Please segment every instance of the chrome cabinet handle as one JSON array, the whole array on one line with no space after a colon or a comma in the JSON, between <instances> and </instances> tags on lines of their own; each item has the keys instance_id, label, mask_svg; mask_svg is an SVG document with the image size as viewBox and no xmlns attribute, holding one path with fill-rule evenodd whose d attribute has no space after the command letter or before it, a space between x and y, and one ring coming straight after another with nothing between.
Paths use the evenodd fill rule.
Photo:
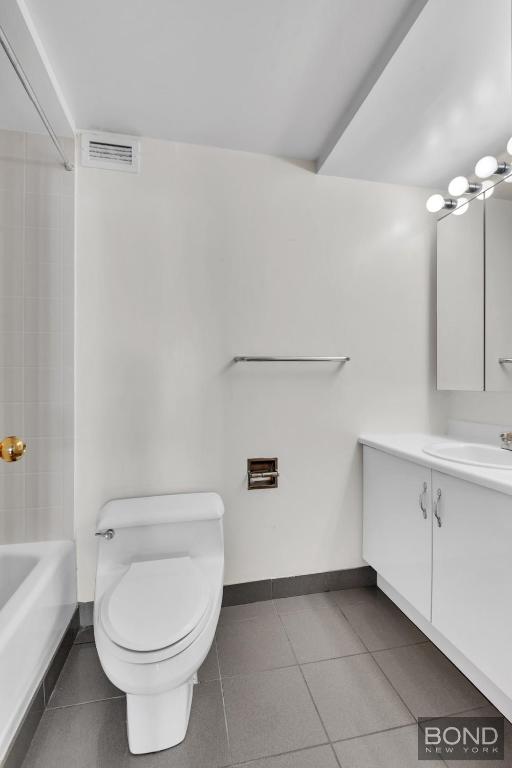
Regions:
<instances>
[{"instance_id":1,"label":"chrome cabinet handle","mask_svg":"<svg viewBox=\"0 0 512 768\"><path fill-rule=\"evenodd\" d=\"M419 505L423 515L423 517L426 521L427 517L426 495L428 488L426 481L423 484L422 490L419 496Z\"/></svg>"},{"instance_id":2,"label":"chrome cabinet handle","mask_svg":"<svg viewBox=\"0 0 512 768\"><path fill-rule=\"evenodd\" d=\"M114 538L115 534L115 533L114 529L110 528L106 529L95 532L95 536L99 536L107 540L110 540Z\"/></svg>"},{"instance_id":3,"label":"chrome cabinet handle","mask_svg":"<svg viewBox=\"0 0 512 768\"><path fill-rule=\"evenodd\" d=\"M442 521L441 517L439 513L439 505L442 494L441 489L437 489L436 496L436 497L434 501L434 515L437 521L437 524L439 528L442 526Z\"/></svg>"}]
</instances>

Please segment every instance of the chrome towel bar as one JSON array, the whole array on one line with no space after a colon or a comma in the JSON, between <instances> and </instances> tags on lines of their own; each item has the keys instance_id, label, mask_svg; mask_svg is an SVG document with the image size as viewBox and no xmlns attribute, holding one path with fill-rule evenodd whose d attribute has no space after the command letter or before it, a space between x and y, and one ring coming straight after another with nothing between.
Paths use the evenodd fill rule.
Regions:
<instances>
[{"instance_id":1,"label":"chrome towel bar","mask_svg":"<svg viewBox=\"0 0 512 768\"><path fill-rule=\"evenodd\" d=\"M503 357L498 359L499 364L508 364L512 363L512 358L507 358Z\"/></svg>"},{"instance_id":2,"label":"chrome towel bar","mask_svg":"<svg viewBox=\"0 0 512 768\"><path fill-rule=\"evenodd\" d=\"M310 357L306 356L296 357L268 356L240 356L242 355L233 357L233 363L246 362L324 362L345 363L351 360L349 356L334 356L318 357L320 356Z\"/></svg>"}]
</instances>

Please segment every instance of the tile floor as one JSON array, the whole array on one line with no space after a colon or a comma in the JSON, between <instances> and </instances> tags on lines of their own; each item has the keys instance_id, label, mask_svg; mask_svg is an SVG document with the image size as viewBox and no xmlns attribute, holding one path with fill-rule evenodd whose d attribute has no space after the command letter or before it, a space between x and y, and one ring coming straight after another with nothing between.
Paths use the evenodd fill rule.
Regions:
<instances>
[{"instance_id":1,"label":"tile floor","mask_svg":"<svg viewBox=\"0 0 512 768\"><path fill-rule=\"evenodd\" d=\"M376 587L302 596L225 608L221 614L215 644L199 672L200 683L195 690L189 731L183 744L164 752L134 757L128 751L125 732L125 704L123 694L108 682L101 669L93 641L74 645L25 761L24 768L214 768L247 764L252 768L418 768L446 765L440 761L417 761L416 717L471 712L494 712L484 697ZM512 766L512 761L480 763L476 765ZM456 768L477 764L458 761L450 765ZM92 640L90 633L80 640Z\"/></svg>"}]
</instances>

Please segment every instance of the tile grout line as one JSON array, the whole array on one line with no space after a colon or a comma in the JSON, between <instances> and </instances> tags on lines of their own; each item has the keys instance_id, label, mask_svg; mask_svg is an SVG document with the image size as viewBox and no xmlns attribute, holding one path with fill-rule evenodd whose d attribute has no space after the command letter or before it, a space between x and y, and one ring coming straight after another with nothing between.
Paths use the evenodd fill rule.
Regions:
<instances>
[{"instance_id":1,"label":"tile grout line","mask_svg":"<svg viewBox=\"0 0 512 768\"><path fill-rule=\"evenodd\" d=\"M331 743L331 740L317 706L310 689L300 664L298 661L293 644L290 639L281 615L277 611L279 619L289 645L292 653L295 659L305 686L318 717L328 742ZM274 601L274 609L276 609ZM337 763L339 763L336 756Z\"/></svg>"},{"instance_id":2,"label":"tile grout line","mask_svg":"<svg viewBox=\"0 0 512 768\"><path fill-rule=\"evenodd\" d=\"M331 743L336 756L337 758L336 750L334 750L334 744L340 744L360 739L364 739L386 733L403 730L407 728L412 728L414 727L419 728L418 721L412 723L393 727L377 731L372 731L368 733L355 736L348 737L344 739L339 739ZM448 768L445 762L441 757L436 761L439 762L440 768ZM343 767L340 762L340 768L344 768Z\"/></svg>"},{"instance_id":3,"label":"tile grout line","mask_svg":"<svg viewBox=\"0 0 512 768\"><path fill-rule=\"evenodd\" d=\"M230 740L228 723L224 691L223 679L220 666L220 661L218 651L216 634L213 641L214 645L218 671L222 703L223 708L224 722L226 733L228 752L230 759L230 764L233 765L233 758Z\"/></svg>"},{"instance_id":4,"label":"tile grout line","mask_svg":"<svg viewBox=\"0 0 512 768\"><path fill-rule=\"evenodd\" d=\"M126 693L121 695L113 696L76 702L68 704L55 706L46 706L44 710L50 712L53 711L67 709L86 705L99 703L113 701L117 701L126 698Z\"/></svg>"},{"instance_id":5,"label":"tile grout line","mask_svg":"<svg viewBox=\"0 0 512 768\"><path fill-rule=\"evenodd\" d=\"M405 702L400 694L384 672L362 638L343 611L335 597L335 606L359 639L365 649L367 649L366 653L352 654L348 656L338 657L318 661L328 661L340 658L350 658L356 655L370 655L376 665L413 719L413 723L405 724L388 729L372 732L370 733L382 733L391 730L395 730L413 725L419 728L417 719ZM307 687L316 710L331 745L336 742L331 741L319 712L317 708L302 670L301 664L299 664L302 676ZM428 642L428 638L426 641L421 641L417 643L413 643L408 645L416 645ZM282 616L278 613L284 628L286 634L286 628L282 620ZM293 646L289 640L294 656L296 656ZM305 662L305 664L319 663L318 662ZM363 737L372 734L362 734ZM352 738L361 738L361 736L357 736ZM403 648L409 646L399 646ZM382 649L386 651L391 649ZM336 740L340 742L345 740ZM335 752L336 760L337 756Z\"/></svg>"},{"instance_id":6,"label":"tile grout line","mask_svg":"<svg viewBox=\"0 0 512 768\"><path fill-rule=\"evenodd\" d=\"M375 663L389 684L413 719L414 723L418 724L418 720L409 707L399 692L384 671L376 658L374 654L380 651L385 651L394 650L395 647L399 648L410 647L414 645L427 644L429 641L427 637L425 641L420 641L399 646L393 646L390 648L382 649L371 651L368 649L368 652ZM352 624L340 605L338 603L338 608L353 630L359 638L364 647L368 648L368 646Z\"/></svg>"},{"instance_id":7,"label":"tile grout line","mask_svg":"<svg viewBox=\"0 0 512 768\"><path fill-rule=\"evenodd\" d=\"M332 742L331 741L329 745L334 758L334 759L339 767L339 768L343 768L343 767L339 758Z\"/></svg>"},{"instance_id":8,"label":"tile grout line","mask_svg":"<svg viewBox=\"0 0 512 768\"><path fill-rule=\"evenodd\" d=\"M25 299L26 277L26 255L27 243L26 218L27 174L27 134L23 133L23 182L22 205L22 225L21 229L22 247L21 290L22 294L21 333L21 353L22 371L20 388L21 392L21 422L20 427L23 431L21 434L24 441L26 440L25 427L26 414L25 395ZM24 463L21 475L23 479L22 497L23 507L23 525L25 537L29 534L27 510L26 508L27 490L27 484L25 467ZM43 679L43 702L46 707L46 691Z\"/></svg>"},{"instance_id":9,"label":"tile grout line","mask_svg":"<svg viewBox=\"0 0 512 768\"><path fill-rule=\"evenodd\" d=\"M360 634L350 621L348 617L343 610L341 605L336 600L336 605L338 609L343 617L348 623L350 627L359 639L362 644L364 648L366 648L368 653L371 653L367 645L364 641Z\"/></svg>"},{"instance_id":10,"label":"tile grout line","mask_svg":"<svg viewBox=\"0 0 512 768\"><path fill-rule=\"evenodd\" d=\"M268 761L268 760L294 754L299 754L303 752L307 752L320 747L332 747L332 744L328 741L308 747L304 747L284 752L274 753L263 757L251 758L251 760L234 763L228 768L238 768L238 766L247 766L250 768L250 765L263 761ZM339 765L339 763L336 758L337 765Z\"/></svg>"},{"instance_id":11,"label":"tile grout line","mask_svg":"<svg viewBox=\"0 0 512 768\"><path fill-rule=\"evenodd\" d=\"M379 669L384 677L386 679L393 690L402 702L407 710L413 718L414 721L417 725L418 721L416 717L394 685L380 665L375 657L374 653L371 653L372 659ZM388 650L393 650L391 649L385 649Z\"/></svg>"},{"instance_id":12,"label":"tile grout line","mask_svg":"<svg viewBox=\"0 0 512 768\"><path fill-rule=\"evenodd\" d=\"M401 695L380 665L378 659L374 657L376 653L380 653L396 649L395 648L391 648L389 649L382 649L378 651L370 652L372 657L379 668L390 684L414 718L416 723L418 723L418 719L407 705ZM442 715L433 716L432 720L440 717L450 717L469 712L482 707L476 706L472 706L472 707L452 713L446 713ZM427 638L426 642L413 644L409 646L400 646L397 648L411 647L418 645L431 645L438 650L439 650L435 644ZM464 678L479 692L479 690L462 672L451 662L459 674L462 674ZM493 706L487 699L487 705Z\"/></svg>"},{"instance_id":13,"label":"tile grout line","mask_svg":"<svg viewBox=\"0 0 512 768\"><path fill-rule=\"evenodd\" d=\"M417 726L417 722L411 723L394 726L374 731L370 731L366 733L354 736L337 739L330 743L334 744L343 743L359 739L366 738L369 736L375 736L380 734L385 733L396 731Z\"/></svg>"},{"instance_id":14,"label":"tile grout line","mask_svg":"<svg viewBox=\"0 0 512 768\"><path fill-rule=\"evenodd\" d=\"M320 664L324 662L337 661L337 660L353 658L358 656L371 655L368 651L361 651L363 652L354 653L341 656L330 657L321 659L304 662L300 662L284 665L268 667L262 669L258 669L232 674L227 674L223 675L223 679L227 680L242 677L249 676L266 672L271 672L275 670L292 669L295 667L300 667L309 666L313 664Z\"/></svg>"}]
</instances>

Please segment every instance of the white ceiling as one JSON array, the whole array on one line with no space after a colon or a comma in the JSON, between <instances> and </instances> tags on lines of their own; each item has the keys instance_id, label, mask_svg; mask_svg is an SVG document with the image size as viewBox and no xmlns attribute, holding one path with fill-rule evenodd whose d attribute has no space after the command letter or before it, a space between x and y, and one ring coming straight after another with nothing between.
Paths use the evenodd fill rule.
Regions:
<instances>
[{"instance_id":1,"label":"white ceiling","mask_svg":"<svg viewBox=\"0 0 512 768\"><path fill-rule=\"evenodd\" d=\"M327 137L353 99L411 5L420 8L426 0L128 0L89 0L80 3L67 0L25 0L75 121L80 128L108 130L313 160L320 154Z\"/></svg>"},{"instance_id":2,"label":"white ceiling","mask_svg":"<svg viewBox=\"0 0 512 768\"><path fill-rule=\"evenodd\" d=\"M512 131L511 44L511 0L229 0L88 0L80 3L67 0L1 0L0 23L3 27L6 9L21 8L49 65L71 120L78 128L114 131L318 161L320 173L442 189L453 175L470 172L481 154L500 153ZM6 89L0 61L0 89Z\"/></svg>"},{"instance_id":3,"label":"white ceiling","mask_svg":"<svg viewBox=\"0 0 512 768\"><path fill-rule=\"evenodd\" d=\"M506 0L429 0L371 92L321 168L321 173L432 187L444 187L453 176L472 173L476 161L484 154L502 153L512 132L511 1Z\"/></svg>"},{"instance_id":4,"label":"white ceiling","mask_svg":"<svg viewBox=\"0 0 512 768\"><path fill-rule=\"evenodd\" d=\"M65 114L45 65L16 0L0 0L0 24L23 67L45 112L59 136L72 136L72 130L68 118ZM16 75L3 49L0 46L0 129L9 130L19 130L34 133L45 133L45 128Z\"/></svg>"},{"instance_id":5,"label":"white ceiling","mask_svg":"<svg viewBox=\"0 0 512 768\"><path fill-rule=\"evenodd\" d=\"M19 81L4 51L0 47L0 89L2 108L0 112L0 129L15 131L22 130L33 133L41 132L44 128L34 108Z\"/></svg>"}]
</instances>

